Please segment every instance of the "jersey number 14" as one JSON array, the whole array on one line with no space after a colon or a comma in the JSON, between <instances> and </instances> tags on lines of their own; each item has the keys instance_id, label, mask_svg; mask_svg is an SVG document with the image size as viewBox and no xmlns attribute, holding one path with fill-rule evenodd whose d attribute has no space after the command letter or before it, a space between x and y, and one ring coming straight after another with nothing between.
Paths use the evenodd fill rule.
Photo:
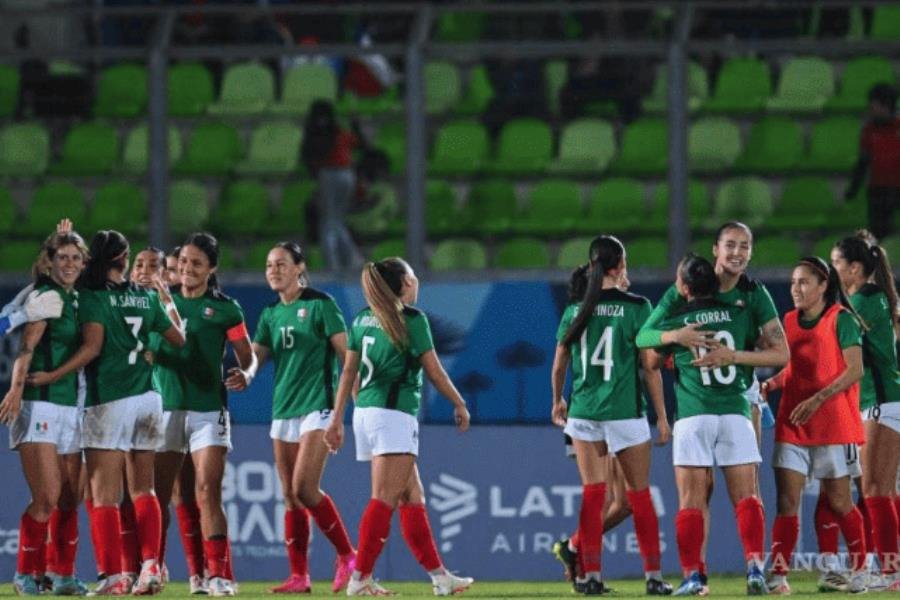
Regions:
<instances>
[{"instance_id":1,"label":"jersey number 14","mask_svg":"<svg viewBox=\"0 0 900 600\"><path fill-rule=\"evenodd\" d=\"M607 326L604 329L593 351L590 355L590 366L601 366L603 369L603 381L610 381L612 374L612 370L614 363L612 356L613 352L613 326ZM581 347L582 379L583 381L587 378L588 358L588 351L587 330L581 335Z\"/></svg>"}]
</instances>

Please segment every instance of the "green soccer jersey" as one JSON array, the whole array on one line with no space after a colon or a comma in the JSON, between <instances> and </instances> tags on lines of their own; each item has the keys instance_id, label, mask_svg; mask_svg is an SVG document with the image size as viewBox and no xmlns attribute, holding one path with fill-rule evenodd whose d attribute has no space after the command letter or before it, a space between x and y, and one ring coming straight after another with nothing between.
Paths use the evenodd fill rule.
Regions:
<instances>
[{"instance_id":1,"label":"green soccer jersey","mask_svg":"<svg viewBox=\"0 0 900 600\"><path fill-rule=\"evenodd\" d=\"M78 305L78 291L68 292L49 278L39 281L35 289L43 293L52 292L56 293L63 299L63 309L60 317L46 320L46 328L33 354L29 372L51 371L59 367L75 354L80 346L81 342L77 313ZM77 406L78 372L71 372L52 384L38 387L26 386L23 393L23 400L45 401L64 406Z\"/></svg>"},{"instance_id":2,"label":"green soccer jersey","mask_svg":"<svg viewBox=\"0 0 900 600\"><path fill-rule=\"evenodd\" d=\"M715 368L693 366L694 352L682 345L673 345L668 348L673 352L676 372L676 396L677 404L676 419L707 414L719 415L728 414L740 414L750 418L750 405L746 393L752 382L754 368L740 365ZM710 299L687 303L667 316L660 325L664 331L678 329L692 323L701 323L700 330L715 332L715 339L720 343L734 350L748 350L755 347L757 332L756 318L749 309ZM696 349L700 357L706 353L705 349Z\"/></svg>"},{"instance_id":3,"label":"green soccer jersey","mask_svg":"<svg viewBox=\"0 0 900 600\"><path fill-rule=\"evenodd\" d=\"M866 284L850 297L851 304L859 314L868 329L863 332L863 354L865 370L860 389L860 409L867 409L877 404L900 401L900 372L898 372L896 342L889 300L884 291L874 284Z\"/></svg>"},{"instance_id":4,"label":"green soccer jersey","mask_svg":"<svg viewBox=\"0 0 900 600\"><path fill-rule=\"evenodd\" d=\"M266 307L261 314L255 335L254 342L268 349L275 363L275 387L273 401L273 419L286 419L298 417L320 410L332 409L336 384L336 355L331 342L332 336L346 331L346 326L341 312L333 298L327 294L311 288L305 288L299 298L288 304L277 301Z\"/></svg>"},{"instance_id":5,"label":"green soccer jersey","mask_svg":"<svg viewBox=\"0 0 900 600\"><path fill-rule=\"evenodd\" d=\"M87 387L86 406L94 406L124 398L142 394L152 389L151 378L152 367L143 356L151 332L164 332L172 325L160 304L156 294L129 283L116 284L108 283L106 288L97 290L84 290L80 291L78 316L80 324L97 323L104 327L104 339L100 355L85 368Z\"/></svg>"},{"instance_id":6,"label":"green soccer jersey","mask_svg":"<svg viewBox=\"0 0 900 600\"><path fill-rule=\"evenodd\" d=\"M645 407L638 374L639 361L635 338L641 326L650 314L652 306L646 298L615 289L602 290L600 299L579 340L569 346L572 374L572 391L568 413L569 417L601 421L627 419L643 416ZM571 304L565 310L557 332L557 341L561 343L579 309L579 304Z\"/></svg>"},{"instance_id":7,"label":"green soccer jersey","mask_svg":"<svg viewBox=\"0 0 900 600\"><path fill-rule=\"evenodd\" d=\"M404 349L396 347L381 327L380 323L369 307L363 310L353 319L348 338L348 348L360 354L359 373L361 380L359 393L356 402L356 407L381 407L399 410L413 415L417 414L420 405L423 380L419 357L434 347L429 324L425 313L413 307L404 307L403 313L408 333L408 347Z\"/></svg>"},{"instance_id":8,"label":"green soccer jersey","mask_svg":"<svg viewBox=\"0 0 900 600\"><path fill-rule=\"evenodd\" d=\"M244 315L238 303L218 290L210 289L202 297L188 298L173 292L173 299L186 330L186 344L177 349L162 341L158 348L153 348L159 365L165 370L159 375L164 410L187 410L199 412L218 411L227 405L227 391L224 385L223 361L228 332L244 323Z\"/></svg>"}]
</instances>

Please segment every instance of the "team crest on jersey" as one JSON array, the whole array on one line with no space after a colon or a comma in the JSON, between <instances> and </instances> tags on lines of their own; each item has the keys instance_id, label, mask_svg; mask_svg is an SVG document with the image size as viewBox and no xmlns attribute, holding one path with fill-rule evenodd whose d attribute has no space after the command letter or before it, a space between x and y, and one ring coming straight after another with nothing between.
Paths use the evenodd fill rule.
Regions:
<instances>
[{"instance_id":1,"label":"team crest on jersey","mask_svg":"<svg viewBox=\"0 0 900 600\"><path fill-rule=\"evenodd\" d=\"M38 422L35 424L35 428L37 432L47 432L49 428L49 426L47 422Z\"/></svg>"},{"instance_id":2,"label":"team crest on jersey","mask_svg":"<svg viewBox=\"0 0 900 600\"><path fill-rule=\"evenodd\" d=\"M745 307L745 303L743 299L739 299L735 301L735 306L742 308Z\"/></svg>"},{"instance_id":3,"label":"team crest on jersey","mask_svg":"<svg viewBox=\"0 0 900 600\"><path fill-rule=\"evenodd\" d=\"M204 318L210 318L214 316L215 312L215 310L211 307L208 306L203 309L203 313L202 313Z\"/></svg>"},{"instance_id":4,"label":"team crest on jersey","mask_svg":"<svg viewBox=\"0 0 900 600\"><path fill-rule=\"evenodd\" d=\"M305 307L303 308L299 308L297 312L297 315L298 319L302 320L306 318L308 313L307 309Z\"/></svg>"}]
</instances>

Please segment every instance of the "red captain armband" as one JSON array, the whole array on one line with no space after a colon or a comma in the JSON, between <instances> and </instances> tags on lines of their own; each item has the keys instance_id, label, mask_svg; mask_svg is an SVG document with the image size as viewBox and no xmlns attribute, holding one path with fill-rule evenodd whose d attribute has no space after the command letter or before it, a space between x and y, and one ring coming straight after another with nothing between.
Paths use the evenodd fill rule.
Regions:
<instances>
[{"instance_id":1,"label":"red captain armband","mask_svg":"<svg viewBox=\"0 0 900 600\"><path fill-rule=\"evenodd\" d=\"M230 342L235 342L249 337L248 331L245 322L242 322L237 325L227 330L226 334L227 338Z\"/></svg>"}]
</instances>

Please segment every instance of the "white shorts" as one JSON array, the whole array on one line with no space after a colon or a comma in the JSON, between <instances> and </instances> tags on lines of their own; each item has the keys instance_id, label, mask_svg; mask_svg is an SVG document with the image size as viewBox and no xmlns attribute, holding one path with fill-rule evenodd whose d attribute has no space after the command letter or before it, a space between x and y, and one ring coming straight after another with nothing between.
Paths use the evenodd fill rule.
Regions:
<instances>
[{"instance_id":1,"label":"white shorts","mask_svg":"<svg viewBox=\"0 0 900 600\"><path fill-rule=\"evenodd\" d=\"M754 376L751 386L747 390L745 394L750 404L759 406L765 402L760 391L760 381Z\"/></svg>"},{"instance_id":2,"label":"white shorts","mask_svg":"<svg viewBox=\"0 0 900 600\"><path fill-rule=\"evenodd\" d=\"M419 426L416 417L402 411L377 407L363 407L354 409L353 418L353 428L356 444L356 457L358 461L370 461L372 457L387 454L407 454L418 455L418 432Z\"/></svg>"},{"instance_id":3,"label":"white shorts","mask_svg":"<svg viewBox=\"0 0 900 600\"><path fill-rule=\"evenodd\" d=\"M854 478L861 476L858 445L854 444L839 445L801 446L788 443L776 442L773 458L773 466L798 472L810 478L821 479L834 479L847 476Z\"/></svg>"},{"instance_id":4,"label":"white shorts","mask_svg":"<svg viewBox=\"0 0 900 600\"><path fill-rule=\"evenodd\" d=\"M732 414L720 415L711 415L705 414L678 419L673 427L673 465L678 466L688 466L709 467L716 465L721 467L745 464L760 463L761 457L754 429L751 420L741 415Z\"/></svg>"},{"instance_id":5,"label":"white shorts","mask_svg":"<svg viewBox=\"0 0 900 600\"><path fill-rule=\"evenodd\" d=\"M80 453L82 440L81 429L81 410L76 406L64 406L45 401L22 400L20 413L10 427L9 442L10 449L16 450L21 443L47 443L56 445L58 455Z\"/></svg>"},{"instance_id":6,"label":"white shorts","mask_svg":"<svg viewBox=\"0 0 900 600\"><path fill-rule=\"evenodd\" d=\"M84 411L82 446L87 449L103 449L127 451L134 450L146 450L155 451L162 436L162 401L160 395L153 390L140 395L128 397L94 406L86 407Z\"/></svg>"},{"instance_id":7,"label":"white shorts","mask_svg":"<svg viewBox=\"0 0 900 600\"><path fill-rule=\"evenodd\" d=\"M223 408L217 411L208 411L204 412L184 410L164 411L162 419L162 428L163 434L159 444L156 449L157 452L177 452L184 453L193 452L211 446L222 446L231 451L232 447L230 435L230 420L228 411Z\"/></svg>"},{"instance_id":8,"label":"white shorts","mask_svg":"<svg viewBox=\"0 0 900 600\"><path fill-rule=\"evenodd\" d=\"M615 454L624 449L647 442L651 439L649 425L645 417L605 421L598 421L568 417L564 431L575 440L590 442L606 442L609 453Z\"/></svg>"},{"instance_id":9,"label":"white shorts","mask_svg":"<svg viewBox=\"0 0 900 600\"><path fill-rule=\"evenodd\" d=\"M879 424L889 428L900 434L900 401L892 401L883 403L871 409L873 419L874 417Z\"/></svg>"},{"instance_id":10,"label":"white shorts","mask_svg":"<svg viewBox=\"0 0 900 600\"><path fill-rule=\"evenodd\" d=\"M324 430L329 427L333 419L333 411L330 409L323 409L298 417L286 419L273 419L270 429L270 438L290 443L298 443L301 438L308 432L316 430Z\"/></svg>"}]
</instances>

